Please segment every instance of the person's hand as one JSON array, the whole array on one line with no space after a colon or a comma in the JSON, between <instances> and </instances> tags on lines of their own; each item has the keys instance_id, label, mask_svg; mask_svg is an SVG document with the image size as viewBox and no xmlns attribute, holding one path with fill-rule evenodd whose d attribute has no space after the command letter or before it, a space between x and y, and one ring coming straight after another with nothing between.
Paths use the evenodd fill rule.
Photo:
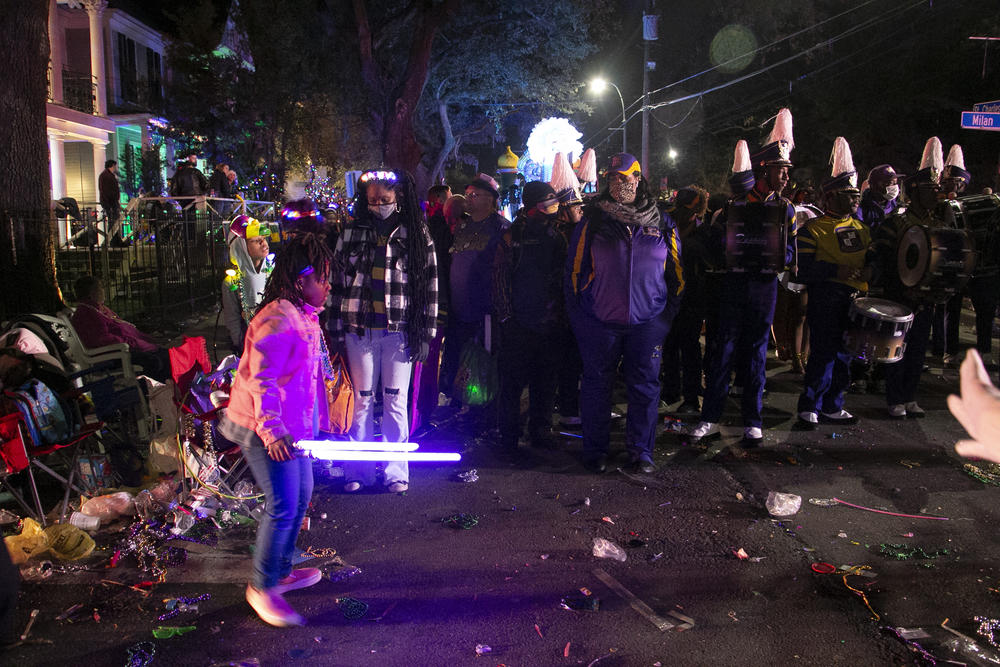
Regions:
<instances>
[{"instance_id":1,"label":"person's hand","mask_svg":"<svg viewBox=\"0 0 1000 667\"><path fill-rule=\"evenodd\" d=\"M291 439L287 436L284 437L274 441L266 446L268 456L273 460L279 462L290 461L294 456Z\"/></svg>"},{"instance_id":2,"label":"person's hand","mask_svg":"<svg viewBox=\"0 0 1000 667\"><path fill-rule=\"evenodd\" d=\"M960 370L960 382L961 396L951 395L948 398L949 409L966 430L972 439L959 441L956 445L956 452L963 456L984 459L1000 463L1000 391L993 385L977 351L970 348Z\"/></svg>"},{"instance_id":3,"label":"person's hand","mask_svg":"<svg viewBox=\"0 0 1000 667\"><path fill-rule=\"evenodd\" d=\"M421 363L426 361L429 355L429 342L421 342L410 348L410 362L419 362Z\"/></svg>"}]
</instances>

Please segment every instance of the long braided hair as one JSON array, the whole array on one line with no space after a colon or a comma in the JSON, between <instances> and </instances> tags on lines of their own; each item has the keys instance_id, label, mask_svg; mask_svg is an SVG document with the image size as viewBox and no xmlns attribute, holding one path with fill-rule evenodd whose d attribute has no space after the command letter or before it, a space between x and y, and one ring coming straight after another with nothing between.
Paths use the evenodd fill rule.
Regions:
<instances>
[{"instance_id":1,"label":"long braided hair","mask_svg":"<svg viewBox=\"0 0 1000 667\"><path fill-rule=\"evenodd\" d=\"M279 299L286 299L298 307L304 303L301 291L296 283L308 266L320 275L329 275L333 260L333 254L326 241L321 217L319 220L299 221L294 229L288 230L289 238L283 245L276 258L274 268L266 284L262 301L258 313L268 304Z\"/></svg>"},{"instance_id":2,"label":"long braided hair","mask_svg":"<svg viewBox=\"0 0 1000 667\"><path fill-rule=\"evenodd\" d=\"M428 246L430 235L423 211L419 204L414 181L410 174L402 170L395 170L390 172L372 172L377 176L359 184L354 204L354 216L358 222L374 225L375 219L368 206L367 191L370 185L379 184L394 191L396 195L397 211L401 226L406 227L407 237L406 249L407 257L407 293L409 308L405 317L407 338L411 346L420 342L429 342L427 335L428 326L427 315L430 286L430 273L428 263ZM378 178L379 173L393 174L384 178ZM374 248L369 248L366 254L373 254ZM371 269L366 257L366 264Z\"/></svg>"}]
</instances>

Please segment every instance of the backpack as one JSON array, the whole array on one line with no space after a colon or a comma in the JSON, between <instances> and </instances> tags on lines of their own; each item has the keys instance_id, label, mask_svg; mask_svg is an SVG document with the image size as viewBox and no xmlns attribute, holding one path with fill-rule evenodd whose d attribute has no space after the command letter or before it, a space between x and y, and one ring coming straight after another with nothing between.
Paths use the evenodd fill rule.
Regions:
<instances>
[{"instance_id":1,"label":"backpack","mask_svg":"<svg viewBox=\"0 0 1000 667\"><path fill-rule=\"evenodd\" d=\"M13 399L25 419L31 436L36 446L50 445L65 441L72 433L72 428L67 416L67 411L53 391L37 379L31 379L14 392L5 392L8 398Z\"/></svg>"}]
</instances>

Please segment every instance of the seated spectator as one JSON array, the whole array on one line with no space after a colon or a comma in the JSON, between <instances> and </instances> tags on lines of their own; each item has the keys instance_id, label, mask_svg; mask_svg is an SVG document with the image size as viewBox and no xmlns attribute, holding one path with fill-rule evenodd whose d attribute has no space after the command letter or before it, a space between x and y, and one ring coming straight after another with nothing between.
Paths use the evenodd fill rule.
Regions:
<instances>
[{"instance_id":1,"label":"seated spectator","mask_svg":"<svg viewBox=\"0 0 1000 667\"><path fill-rule=\"evenodd\" d=\"M149 336L138 330L136 326L121 318L113 311L105 305L105 291L102 283L97 277L87 275L78 279L74 285L74 290L79 303L71 319L73 326L84 345L89 348L93 348L118 343L125 343L129 345L130 355L134 363L142 368L142 373L159 382L165 382L170 376L171 365L168 351L159 345Z\"/></svg>"}]
</instances>

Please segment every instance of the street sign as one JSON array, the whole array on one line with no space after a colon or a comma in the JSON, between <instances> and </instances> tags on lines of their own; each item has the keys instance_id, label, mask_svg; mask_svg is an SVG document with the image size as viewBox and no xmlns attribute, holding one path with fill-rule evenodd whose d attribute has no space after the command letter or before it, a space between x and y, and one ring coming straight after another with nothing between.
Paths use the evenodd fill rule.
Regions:
<instances>
[{"instance_id":1,"label":"street sign","mask_svg":"<svg viewBox=\"0 0 1000 667\"><path fill-rule=\"evenodd\" d=\"M984 112L991 113L1000 112L1000 99L995 101L978 103L973 105L973 112Z\"/></svg>"},{"instance_id":2,"label":"street sign","mask_svg":"<svg viewBox=\"0 0 1000 667\"><path fill-rule=\"evenodd\" d=\"M1000 131L1000 113L962 112L961 121L961 127L965 129L996 131Z\"/></svg>"}]
</instances>

